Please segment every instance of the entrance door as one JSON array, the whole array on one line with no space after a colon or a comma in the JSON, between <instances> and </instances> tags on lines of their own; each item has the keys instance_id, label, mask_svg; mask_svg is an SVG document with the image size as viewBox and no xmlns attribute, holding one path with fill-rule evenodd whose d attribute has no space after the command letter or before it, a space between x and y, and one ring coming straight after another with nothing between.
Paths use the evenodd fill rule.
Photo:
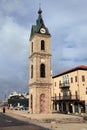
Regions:
<instances>
[{"instance_id":1,"label":"entrance door","mask_svg":"<svg viewBox=\"0 0 87 130\"><path fill-rule=\"evenodd\" d=\"M45 94L41 94L40 97L40 113L45 113Z\"/></svg>"},{"instance_id":2,"label":"entrance door","mask_svg":"<svg viewBox=\"0 0 87 130\"><path fill-rule=\"evenodd\" d=\"M66 102L63 102L63 113L67 114L65 113L67 113L66 108Z\"/></svg>"},{"instance_id":3,"label":"entrance door","mask_svg":"<svg viewBox=\"0 0 87 130\"><path fill-rule=\"evenodd\" d=\"M72 105L70 102L69 107L69 112L72 113L73 112Z\"/></svg>"}]
</instances>

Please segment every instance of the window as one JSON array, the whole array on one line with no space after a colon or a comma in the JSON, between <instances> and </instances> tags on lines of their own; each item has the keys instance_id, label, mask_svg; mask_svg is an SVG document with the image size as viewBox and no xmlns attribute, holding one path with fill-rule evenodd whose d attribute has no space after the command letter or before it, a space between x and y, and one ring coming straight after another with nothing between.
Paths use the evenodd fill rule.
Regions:
<instances>
[{"instance_id":1,"label":"window","mask_svg":"<svg viewBox=\"0 0 87 130\"><path fill-rule=\"evenodd\" d=\"M86 95L87 93L87 87L86 89Z\"/></svg>"},{"instance_id":2,"label":"window","mask_svg":"<svg viewBox=\"0 0 87 130\"><path fill-rule=\"evenodd\" d=\"M59 99L61 99L61 93L59 93Z\"/></svg>"},{"instance_id":3,"label":"window","mask_svg":"<svg viewBox=\"0 0 87 130\"><path fill-rule=\"evenodd\" d=\"M71 76L71 83L73 83L73 78Z\"/></svg>"},{"instance_id":4,"label":"window","mask_svg":"<svg viewBox=\"0 0 87 130\"><path fill-rule=\"evenodd\" d=\"M82 82L85 82L85 77L86 76L82 75Z\"/></svg>"},{"instance_id":5,"label":"window","mask_svg":"<svg viewBox=\"0 0 87 130\"><path fill-rule=\"evenodd\" d=\"M33 43L32 41L31 50L33 53Z\"/></svg>"},{"instance_id":6,"label":"window","mask_svg":"<svg viewBox=\"0 0 87 130\"><path fill-rule=\"evenodd\" d=\"M59 85L61 85L61 81L59 81Z\"/></svg>"},{"instance_id":7,"label":"window","mask_svg":"<svg viewBox=\"0 0 87 130\"><path fill-rule=\"evenodd\" d=\"M45 44L44 40L41 40L41 50L45 50Z\"/></svg>"},{"instance_id":8,"label":"window","mask_svg":"<svg viewBox=\"0 0 87 130\"><path fill-rule=\"evenodd\" d=\"M78 94L76 90L75 93L76 99L78 99Z\"/></svg>"},{"instance_id":9,"label":"window","mask_svg":"<svg viewBox=\"0 0 87 130\"><path fill-rule=\"evenodd\" d=\"M40 66L40 77L45 77L45 66L46 65L42 64Z\"/></svg>"},{"instance_id":10,"label":"window","mask_svg":"<svg viewBox=\"0 0 87 130\"><path fill-rule=\"evenodd\" d=\"M56 101L57 94L55 92L55 99Z\"/></svg>"},{"instance_id":11,"label":"window","mask_svg":"<svg viewBox=\"0 0 87 130\"><path fill-rule=\"evenodd\" d=\"M69 77L70 76L67 75L63 76L63 83L69 83Z\"/></svg>"},{"instance_id":12,"label":"window","mask_svg":"<svg viewBox=\"0 0 87 130\"><path fill-rule=\"evenodd\" d=\"M55 85L56 87L56 83L55 81Z\"/></svg>"},{"instance_id":13,"label":"window","mask_svg":"<svg viewBox=\"0 0 87 130\"><path fill-rule=\"evenodd\" d=\"M33 64L31 67L31 78L33 78Z\"/></svg>"},{"instance_id":14,"label":"window","mask_svg":"<svg viewBox=\"0 0 87 130\"><path fill-rule=\"evenodd\" d=\"M77 82L77 76L75 76L75 82Z\"/></svg>"}]
</instances>

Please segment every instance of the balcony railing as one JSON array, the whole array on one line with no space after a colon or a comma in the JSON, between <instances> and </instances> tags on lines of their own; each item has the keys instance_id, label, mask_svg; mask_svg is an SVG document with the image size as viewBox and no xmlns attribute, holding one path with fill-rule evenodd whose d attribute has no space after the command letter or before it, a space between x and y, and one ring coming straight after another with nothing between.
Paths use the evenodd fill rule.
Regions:
<instances>
[{"instance_id":1,"label":"balcony railing","mask_svg":"<svg viewBox=\"0 0 87 130\"><path fill-rule=\"evenodd\" d=\"M69 88L70 87L70 83L68 82L66 83L61 83L59 84L59 88L63 89L64 88Z\"/></svg>"},{"instance_id":2,"label":"balcony railing","mask_svg":"<svg viewBox=\"0 0 87 130\"><path fill-rule=\"evenodd\" d=\"M57 96L50 98L54 101L59 100L57 101L62 100L79 100L79 96L77 95L71 95L67 96Z\"/></svg>"}]
</instances>

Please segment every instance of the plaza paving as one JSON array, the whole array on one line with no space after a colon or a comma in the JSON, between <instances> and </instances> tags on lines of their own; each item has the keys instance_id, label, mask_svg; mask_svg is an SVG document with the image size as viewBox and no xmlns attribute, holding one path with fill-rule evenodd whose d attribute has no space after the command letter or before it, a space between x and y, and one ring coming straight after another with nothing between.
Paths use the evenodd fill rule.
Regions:
<instances>
[{"instance_id":1,"label":"plaza paving","mask_svg":"<svg viewBox=\"0 0 87 130\"><path fill-rule=\"evenodd\" d=\"M26 119L25 120L38 125L42 126L46 128L48 128L48 130L87 130L87 122L84 121L82 116L75 115L74 117L74 115L60 114L30 114L26 111L19 111L9 110L11 111L7 111L6 114L10 115L17 118L22 119L22 117Z\"/></svg>"}]
</instances>

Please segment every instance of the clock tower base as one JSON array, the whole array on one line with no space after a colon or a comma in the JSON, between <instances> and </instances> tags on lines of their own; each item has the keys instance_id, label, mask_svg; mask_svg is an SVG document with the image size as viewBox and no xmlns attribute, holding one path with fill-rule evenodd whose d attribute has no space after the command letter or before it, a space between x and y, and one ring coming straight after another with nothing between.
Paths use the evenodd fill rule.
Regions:
<instances>
[{"instance_id":1,"label":"clock tower base","mask_svg":"<svg viewBox=\"0 0 87 130\"><path fill-rule=\"evenodd\" d=\"M52 113L51 108L51 99L50 101L51 97L51 84L45 85L47 84L41 84L37 85L37 84L33 86L33 91L31 86L30 88L31 93L30 97L30 101L29 99L30 103L30 113L37 114L42 114L40 113L46 114L50 113L48 114ZM44 86L44 90L43 88Z\"/></svg>"}]
</instances>

